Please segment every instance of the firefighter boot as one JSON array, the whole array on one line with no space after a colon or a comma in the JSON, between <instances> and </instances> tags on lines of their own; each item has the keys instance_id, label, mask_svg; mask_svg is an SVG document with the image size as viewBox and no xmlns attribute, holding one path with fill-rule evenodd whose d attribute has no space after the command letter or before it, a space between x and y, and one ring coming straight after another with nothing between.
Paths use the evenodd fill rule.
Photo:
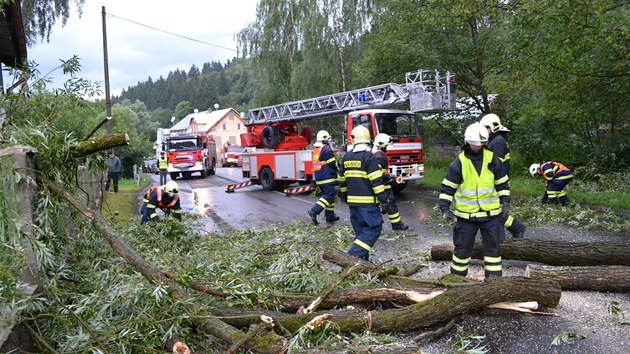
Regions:
<instances>
[{"instance_id":1,"label":"firefighter boot","mask_svg":"<svg viewBox=\"0 0 630 354\"><path fill-rule=\"evenodd\" d=\"M332 216L326 216L325 218L326 222L334 222L339 220L340 218L336 215L333 214Z\"/></svg>"},{"instance_id":2,"label":"firefighter boot","mask_svg":"<svg viewBox=\"0 0 630 354\"><path fill-rule=\"evenodd\" d=\"M392 230L405 230L409 229L409 226L404 224L402 221L397 223L392 224Z\"/></svg>"},{"instance_id":3,"label":"firefighter boot","mask_svg":"<svg viewBox=\"0 0 630 354\"><path fill-rule=\"evenodd\" d=\"M317 219L317 215L319 215L314 211L315 210L309 209L308 213L311 218L312 222L316 225L320 224L319 223Z\"/></svg>"}]
</instances>

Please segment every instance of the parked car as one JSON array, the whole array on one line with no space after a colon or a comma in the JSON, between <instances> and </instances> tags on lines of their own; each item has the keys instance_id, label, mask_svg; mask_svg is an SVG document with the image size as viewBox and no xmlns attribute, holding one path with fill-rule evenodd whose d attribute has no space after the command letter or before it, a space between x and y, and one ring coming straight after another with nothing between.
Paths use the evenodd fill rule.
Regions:
<instances>
[{"instance_id":1,"label":"parked car","mask_svg":"<svg viewBox=\"0 0 630 354\"><path fill-rule=\"evenodd\" d=\"M221 149L221 165L224 167L242 167L242 155L244 151L243 147L236 145L228 145Z\"/></svg>"},{"instance_id":2,"label":"parked car","mask_svg":"<svg viewBox=\"0 0 630 354\"><path fill-rule=\"evenodd\" d=\"M157 174L158 172L157 164L157 160L155 159L147 159L146 161L145 159L142 168L144 173L150 173Z\"/></svg>"}]
</instances>

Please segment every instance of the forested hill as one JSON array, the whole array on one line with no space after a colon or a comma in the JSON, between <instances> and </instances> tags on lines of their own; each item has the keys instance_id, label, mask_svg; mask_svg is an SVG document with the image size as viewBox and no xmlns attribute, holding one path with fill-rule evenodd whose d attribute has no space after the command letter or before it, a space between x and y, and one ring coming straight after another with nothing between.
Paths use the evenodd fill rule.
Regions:
<instances>
[{"instance_id":1,"label":"forested hill","mask_svg":"<svg viewBox=\"0 0 630 354\"><path fill-rule=\"evenodd\" d=\"M187 102L187 106L193 109L205 110L217 104L221 107L232 107L239 111L245 110L253 98L254 84L249 65L248 60L235 58L227 61L224 65L219 62L204 63L201 69L194 64L188 71L178 69L169 73L166 78L160 76L156 81L149 77L146 81L140 82L135 86L129 87L119 95L112 98L113 103L119 103L126 99L132 102L136 100L142 101L146 106L147 110L165 109L174 112L180 103Z\"/></svg>"}]
</instances>

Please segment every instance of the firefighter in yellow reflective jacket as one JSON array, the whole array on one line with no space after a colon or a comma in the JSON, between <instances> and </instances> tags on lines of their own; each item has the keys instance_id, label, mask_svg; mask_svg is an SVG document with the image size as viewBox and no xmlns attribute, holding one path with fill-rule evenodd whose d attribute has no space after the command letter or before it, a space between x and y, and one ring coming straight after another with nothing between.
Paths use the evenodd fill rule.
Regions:
<instances>
[{"instance_id":1,"label":"firefighter in yellow reflective jacket","mask_svg":"<svg viewBox=\"0 0 630 354\"><path fill-rule=\"evenodd\" d=\"M160 185L164 185L167 183L168 165L168 159L165 155L165 151L161 151L160 154L160 158L158 158L157 163L159 171L160 181Z\"/></svg>"},{"instance_id":2,"label":"firefighter in yellow reflective jacket","mask_svg":"<svg viewBox=\"0 0 630 354\"><path fill-rule=\"evenodd\" d=\"M164 185L151 187L145 196L141 210L142 216L141 224L144 224L150 221L159 221L160 219L157 213L157 207L163 210L167 215L171 214L181 222L181 208L179 194L179 185L174 181L169 181Z\"/></svg>"},{"instance_id":3,"label":"firefighter in yellow reflective jacket","mask_svg":"<svg viewBox=\"0 0 630 354\"><path fill-rule=\"evenodd\" d=\"M334 212L335 206L334 202L336 193L335 188L338 184L337 177L337 162L330 144L330 135L326 130L322 130L317 133L315 147L312 157L312 169L316 185L320 188L322 195L319 199L308 212L314 224L318 224L317 217L323 210L326 222L334 222L340 219Z\"/></svg>"},{"instance_id":4,"label":"firefighter in yellow reflective jacket","mask_svg":"<svg viewBox=\"0 0 630 354\"><path fill-rule=\"evenodd\" d=\"M462 152L451 164L442 183L438 204L444 218L452 220L454 214L457 218L453 230L453 236L454 248L450 273L467 276L470 261L477 232L481 231L483 249L485 277L502 276L502 260L500 254L500 237L504 222L509 215L510 191L508 182L509 178L497 157L489 150L485 148L488 138L488 133L485 127L479 123L474 123L465 130L465 145ZM454 201L454 212L449 208Z\"/></svg>"},{"instance_id":5,"label":"firefighter in yellow reflective jacket","mask_svg":"<svg viewBox=\"0 0 630 354\"><path fill-rule=\"evenodd\" d=\"M349 250L349 254L365 260L369 260L369 253L381 234L383 221L379 207L379 201L383 209L388 209L387 200L384 190L382 171L371 151L369 130L363 126L356 126L351 133L354 148L343 156L339 172L341 199L348 204L350 211L350 219L355 235L354 243Z\"/></svg>"}]
</instances>

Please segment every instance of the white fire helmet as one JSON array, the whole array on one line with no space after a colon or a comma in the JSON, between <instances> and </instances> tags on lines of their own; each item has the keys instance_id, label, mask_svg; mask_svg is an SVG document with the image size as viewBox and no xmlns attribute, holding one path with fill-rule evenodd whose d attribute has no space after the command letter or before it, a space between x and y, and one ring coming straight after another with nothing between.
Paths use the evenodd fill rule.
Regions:
<instances>
[{"instance_id":1,"label":"white fire helmet","mask_svg":"<svg viewBox=\"0 0 630 354\"><path fill-rule=\"evenodd\" d=\"M171 180L165 184L163 189L164 193L166 193L168 197L174 197L174 195L179 193L179 188L178 184L174 181Z\"/></svg>"},{"instance_id":2,"label":"white fire helmet","mask_svg":"<svg viewBox=\"0 0 630 354\"><path fill-rule=\"evenodd\" d=\"M532 176L532 177L536 177L540 175L539 171L541 164L533 164L529 166L529 171Z\"/></svg>"},{"instance_id":3,"label":"white fire helmet","mask_svg":"<svg viewBox=\"0 0 630 354\"><path fill-rule=\"evenodd\" d=\"M392 141L391 137L387 134L383 133L379 133L375 138L373 143L375 147L381 149L387 146L391 145Z\"/></svg>"},{"instance_id":4,"label":"white fire helmet","mask_svg":"<svg viewBox=\"0 0 630 354\"><path fill-rule=\"evenodd\" d=\"M495 114L490 113L492 114L487 114L480 119L480 123L486 127L490 128L492 133L495 133L500 131L509 132L511 131L502 125L500 120L498 116Z\"/></svg>"},{"instance_id":5,"label":"white fire helmet","mask_svg":"<svg viewBox=\"0 0 630 354\"><path fill-rule=\"evenodd\" d=\"M486 128L480 123L473 123L467 127L464 135L465 137L465 142L469 144L469 145L473 145L477 146L486 145L489 136Z\"/></svg>"}]
</instances>

